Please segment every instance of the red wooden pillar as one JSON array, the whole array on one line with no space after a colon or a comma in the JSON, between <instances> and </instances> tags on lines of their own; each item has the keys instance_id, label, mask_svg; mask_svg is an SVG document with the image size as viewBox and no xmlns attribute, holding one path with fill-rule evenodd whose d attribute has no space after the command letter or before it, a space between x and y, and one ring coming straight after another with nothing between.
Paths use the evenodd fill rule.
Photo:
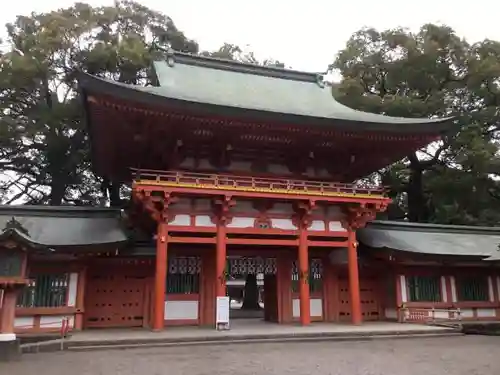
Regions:
<instances>
[{"instance_id":1,"label":"red wooden pillar","mask_svg":"<svg viewBox=\"0 0 500 375\"><path fill-rule=\"evenodd\" d=\"M300 319L301 325L308 325L311 323L310 310L310 300L309 277L309 264L308 245L307 230L304 224L300 227L299 238L298 260L299 272L299 285L300 307Z\"/></svg>"},{"instance_id":2,"label":"red wooden pillar","mask_svg":"<svg viewBox=\"0 0 500 375\"><path fill-rule=\"evenodd\" d=\"M214 252L207 252L203 255L202 272L202 278L203 282L201 286L201 292L203 300L201 325L214 326L215 324L215 311L216 307L215 288L217 282L215 260Z\"/></svg>"},{"instance_id":3,"label":"red wooden pillar","mask_svg":"<svg viewBox=\"0 0 500 375\"><path fill-rule=\"evenodd\" d=\"M17 289L11 288L7 288L3 290L3 297L1 305L0 314L0 336L5 337L12 336L13 339L15 339L14 328L15 314L17 295ZM6 341L12 341L11 339Z\"/></svg>"},{"instance_id":4,"label":"red wooden pillar","mask_svg":"<svg viewBox=\"0 0 500 375\"><path fill-rule=\"evenodd\" d=\"M338 320L338 306L339 302L338 283L338 275L337 270L332 264L328 256L323 259L323 320L330 322Z\"/></svg>"},{"instance_id":5,"label":"red wooden pillar","mask_svg":"<svg viewBox=\"0 0 500 375\"><path fill-rule=\"evenodd\" d=\"M164 327L165 318L164 314L165 308L166 281L167 273L167 253L168 239L167 224L161 221L158 225L156 247L156 258L155 281L153 304L154 304L154 309L153 330L158 331L162 330Z\"/></svg>"},{"instance_id":6,"label":"red wooden pillar","mask_svg":"<svg viewBox=\"0 0 500 375\"><path fill-rule=\"evenodd\" d=\"M225 221L223 217L221 217L218 222L216 238L216 297L221 297L226 296L226 277L225 273L226 269L226 232Z\"/></svg>"},{"instance_id":7,"label":"red wooden pillar","mask_svg":"<svg viewBox=\"0 0 500 375\"><path fill-rule=\"evenodd\" d=\"M277 268L279 312L278 321L280 323L289 323L293 321L292 304L292 277L291 273L292 269L292 261L288 252L281 254L277 257Z\"/></svg>"},{"instance_id":8,"label":"red wooden pillar","mask_svg":"<svg viewBox=\"0 0 500 375\"><path fill-rule=\"evenodd\" d=\"M86 277L87 279L87 268L85 267L80 270L78 274L77 289L76 301L75 306L77 310L75 317L74 330L83 330L83 315L82 311L84 311L85 303L85 287L87 282Z\"/></svg>"},{"instance_id":9,"label":"red wooden pillar","mask_svg":"<svg viewBox=\"0 0 500 375\"><path fill-rule=\"evenodd\" d=\"M351 308L351 316L353 325L358 325L362 323L361 304L360 296L359 275L358 267L357 250L357 245L355 231L349 228L348 233L348 261L349 281L349 285Z\"/></svg>"}]
</instances>

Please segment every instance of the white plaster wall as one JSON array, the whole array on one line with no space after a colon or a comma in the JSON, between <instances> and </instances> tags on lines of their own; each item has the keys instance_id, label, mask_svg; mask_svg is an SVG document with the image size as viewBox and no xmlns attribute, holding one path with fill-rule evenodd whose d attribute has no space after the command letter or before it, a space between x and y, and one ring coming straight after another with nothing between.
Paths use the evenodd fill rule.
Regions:
<instances>
[{"instance_id":1,"label":"white plaster wall","mask_svg":"<svg viewBox=\"0 0 500 375\"><path fill-rule=\"evenodd\" d=\"M78 283L78 273L70 273L69 278L68 293L67 306L72 307L76 306L77 293Z\"/></svg>"},{"instance_id":2,"label":"white plaster wall","mask_svg":"<svg viewBox=\"0 0 500 375\"><path fill-rule=\"evenodd\" d=\"M402 303L406 303L408 302L407 289L406 283L406 279L405 275L401 275L400 274L399 279L401 290L401 297Z\"/></svg>"},{"instance_id":3,"label":"white plaster wall","mask_svg":"<svg viewBox=\"0 0 500 375\"><path fill-rule=\"evenodd\" d=\"M176 214L174 218L169 224L171 226L189 226L191 222L190 221L190 217L189 215L181 214Z\"/></svg>"},{"instance_id":4,"label":"white plaster wall","mask_svg":"<svg viewBox=\"0 0 500 375\"><path fill-rule=\"evenodd\" d=\"M311 231L324 231L326 230L325 226L325 222L321 220L313 220L308 230Z\"/></svg>"},{"instance_id":5,"label":"white plaster wall","mask_svg":"<svg viewBox=\"0 0 500 375\"><path fill-rule=\"evenodd\" d=\"M14 323L14 327L23 329L32 328L34 325L34 317L32 316L25 316L23 317L16 317Z\"/></svg>"},{"instance_id":6,"label":"white plaster wall","mask_svg":"<svg viewBox=\"0 0 500 375\"><path fill-rule=\"evenodd\" d=\"M235 217L233 218L232 218L231 222L227 224L228 229L229 228L253 228L255 224L255 218L247 217Z\"/></svg>"},{"instance_id":7,"label":"white plaster wall","mask_svg":"<svg viewBox=\"0 0 500 375\"><path fill-rule=\"evenodd\" d=\"M448 295L446 285L446 278L445 276L441 276L440 280L441 282L441 292L442 302L448 302Z\"/></svg>"},{"instance_id":8,"label":"white plaster wall","mask_svg":"<svg viewBox=\"0 0 500 375\"><path fill-rule=\"evenodd\" d=\"M496 316L496 310L493 308L478 308L476 311L477 317L480 318L495 318Z\"/></svg>"},{"instance_id":9,"label":"white plaster wall","mask_svg":"<svg viewBox=\"0 0 500 375\"><path fill-rule=\"evenodd\" d=\"M52 316L41 316L40 323L40 327L43 328L58 328L62 327L62 324L63 320L68 316L64 315L54 315ZM69 319L69 327L72 328L74 324L74 316L70 316Z\"/></svg>"},{"instance_id":10,"label":"white plaster wall","mask_svg":"<svg viewBox=\"0 0 500 375\"><path fill-rule=\"evenodd\" d=\"M310 311L311 317L321 317L323 314L322 303L322 299L310 299ZM295 318L300 318L300 299L293 299L292 302L292 316Z\"/></svg>"},{"instance_id":11,"label":"white plaster wall","mask_svg":"<svg viewBox=\"0 0 500 375\"><path fill-rule=\"evenodd\" d=\"M461 308L460 310L462 319L463 318L473 318L474 316L474 312L472 308Z\"/></svg>"},{"instance_id":12,"label":"white plaster wall","mask_svg":"<svg viewBox=\"0 0 500 375\"><path fill-rule=\"evenodd\" d=\"M449 313L448 311L434 311L434 318L439 319L449 319L450 314ZM429 315L432 316L432 312L429 312Z\"/></svg>"},{"instance_id":13,"label":"white plaster wall","mask_svg":"<svg viewBox=\"0 0 500 375\"><path fill-rule=\"evenodd\" d=\"M206 215L196 215L195 218L195 226L206 227L214 227L216 226L211 220L210 216Z\"/></svg>"},{"instance_id":14,"label":"white plaster wall","mask_svg":"<svg viewBox=\"0 0 500 375\"><path fill-rule=\"evenodd\" d=\"M329 221L328 224L328 230L331 231L346 231L346 229L342 227L342 225L340 221Z\"/></svg>"},{"instance_id":15,"label":"white plaster wall","mask_svg":"<svg viewBox=\"0 0 500 375\"><path fill-rule=\"evenodd\" d=\"M493 284L493 279L490 275L488 278L488 284L489 300L490 302L494 302L495 300Z\"/></svg>"},{"instance_id":16,"label":"white plaster wall","mask_svg":"<svg viewBox=\"0 0 500 375\"><path fill-rule=\"evenodd\" d=\"M393 308L385 308L384 312L386 320L387 319L398 319L398 317L397 310Z\"/></svg>"},{"instance_id":17,"label":"white plaster wall","mask_svg":"<svg viewBox=\"0 0 500 375\"><path fill-rule=\"evenodd\" d=\"M291 219L282 219L272 218L270 219L272 228L286 230L294 230L298 229L293 223Z\"/></svg>"},{"instance_id":18,"label":"white plaster wall","mask_svg":"<svg viewBox=\"0 0 500 375\"><path fill-rule=\"evenodd\" d=\"M458 301L457 298L456 281L455 277L453 276L451 276L450 279L451 286L452 302L454 302L454 303Z\"/></svg>"},{"instance_id":19,"label":"white plaster wall","mask_svg":"<svg viewBox=\"0 0 500 375\"><path fill-rule=\"evenodd\" d=\"M194 320L198 319L198 301L165 301L165 309L164 311L166 320Z\"/></svg>"}]
</instances>

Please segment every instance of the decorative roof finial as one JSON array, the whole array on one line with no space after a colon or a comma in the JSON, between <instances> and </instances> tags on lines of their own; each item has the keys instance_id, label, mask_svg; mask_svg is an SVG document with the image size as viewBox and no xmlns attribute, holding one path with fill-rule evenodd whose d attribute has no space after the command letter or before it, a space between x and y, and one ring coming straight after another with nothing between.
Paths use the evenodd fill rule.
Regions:
<instances>
[{"instance_id":1,"label":"decorative roof finial","mask_svg":"<svg viewBox=\"0 0 500 375\"><path fill-rule=\"evenodd\" d=\"M168 48L168 49L166 52L166 61L169 67L174 67L175 63L175 52L172 48Z\"/></svg>"},{"instance_id":2,"label":"decorative roof finial","mask_svg":"<svg viewBox=\"0 0 500 375\"><path fill-rule=\"evenodd\" d=\"M20 222L15 219L15 217L12 217L8 222L7 221L3 230L4 232L9 231L17 231L27 236L29 236L29 234L28 230L24 228Z\"/></svg>"}]
</instances>

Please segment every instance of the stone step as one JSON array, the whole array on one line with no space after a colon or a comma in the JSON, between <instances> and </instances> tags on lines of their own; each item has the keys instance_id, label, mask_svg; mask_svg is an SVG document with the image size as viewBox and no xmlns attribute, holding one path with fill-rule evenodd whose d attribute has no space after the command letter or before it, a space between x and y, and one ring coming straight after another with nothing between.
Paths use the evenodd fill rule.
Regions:
<instances>
[{"instance_id":1,"label":"stone step","mask_svg":"<svg viewBox=\"0 0 500 375\"><path fill-rule=\"evenodd\" d=\"M62 344L60 339L49 342L43 342L36 344L27 344L22 346L23 353L48 352L63 350L80 351L134 349L162 347L195 346L233 345L265 343L322 342L331 341L363 341L391 339L432 338L454 336L462 336L463 334L459 332L450 330L439 330L441 331L425 332L420 331L406 332L383 332L355 334L346 333L325 335L325 334L308 335L300 334L290 335L244 336L198 337L178 339L165 338L134 340L119 340L87 341L71 342L71 340L65 340Z\"/></svg>"}]
</instances>

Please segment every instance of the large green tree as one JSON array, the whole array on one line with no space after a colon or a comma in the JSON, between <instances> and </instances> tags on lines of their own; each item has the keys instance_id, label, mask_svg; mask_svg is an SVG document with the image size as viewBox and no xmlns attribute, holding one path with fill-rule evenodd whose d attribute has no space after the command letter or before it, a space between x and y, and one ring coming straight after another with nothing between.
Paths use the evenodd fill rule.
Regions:
<instances>
[{"instance_id":1,"label":"large green tree","mask_svg":"<svg viewBox=\"0 0 500 375\"><path fill-rule=\"evenodd\" d=\"M47 13L35 13L28 17L21 16L13 23L7 25L9 50L0 56L0 152L0 192L5 198L7 203L21 200L30 203L45 203L56 205L65 203L84 204L96 204L102 195L101 189L115 201L119 201L119 188L106 181L97 181L91 171L86 130L84 126L76 88L75 73L79 70L126 83L148 85L151 80L151 61L158 52L153 46L171 47L177 50L196 53L198 49L197 43L187 38L175 25L169 17L132 1L116 1L115 6L93 7L83 3L77 3L72 7Z\"/></svg>"},{"instance_id":2,"label":"large green tree","mask_svg":"<svg viewBox=\"0 0 500 375\"><path fill-rule=\"evenodd\" d=\"M376 177L380 182L389 186L396 205L388 211L392 219L406 216L410 221L466 224L491 224L500 222L498 195L498 183L489 176L496 159L499 114L500 43L488 40L472 45L459 36L449 27L426 24L416 33L403 29L380 31L364 28L353 35L332 65L332 69L338 69L343 77L342 82L334 87L334 95L345 104L361 110L395 116L417 117L458 116L456 122L461 131L417 152L409 152L405 160L381 171Z\"/></svg>"}]
</instances>

